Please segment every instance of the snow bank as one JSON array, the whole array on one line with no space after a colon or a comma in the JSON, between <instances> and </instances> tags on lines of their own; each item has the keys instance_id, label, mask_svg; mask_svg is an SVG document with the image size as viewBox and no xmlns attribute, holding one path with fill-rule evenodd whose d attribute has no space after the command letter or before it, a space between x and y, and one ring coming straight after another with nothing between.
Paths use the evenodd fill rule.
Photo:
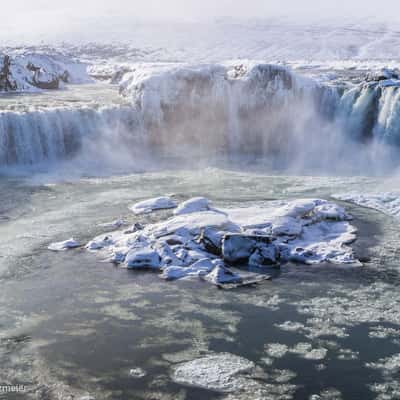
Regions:
<instances>
[{"instance_id":1,"label":"snow bank","mask_svg":"<svg viewBox=\"0 0 400 400\"><path fill-rule=\"evenodd\" d=\"M268 202L264 205L240 208L210 209L202 206L211 204L208 200L195 198L185 202L178 206L177 210L185 210L184 214L176 215L156 223L145 225L137 224L126 230L113 232L98 236L87 244L87 249L112 262L130 269L148 269L160 271L162 278L169 280L198 278L216 285L233 284L245 284L251 280L255 281L279 264L291 261L307 264L318 264L325 262L340 264L358 263L349 244L356 239L355 230L348 220L352 219L343 208L327 201L318 199ZM141 212L160 204L159 199L151 199L138 208ZM163 198L162 206L172 205L170 198ZM243 268L253 272L242 272L233 267Z\"/></svg>"}]
</instances>

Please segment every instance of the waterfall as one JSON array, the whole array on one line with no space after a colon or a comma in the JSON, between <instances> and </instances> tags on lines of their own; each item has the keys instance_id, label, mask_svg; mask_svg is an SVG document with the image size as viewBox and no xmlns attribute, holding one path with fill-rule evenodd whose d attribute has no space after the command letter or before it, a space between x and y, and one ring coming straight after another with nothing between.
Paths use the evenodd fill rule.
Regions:
<instances>
[{"instance_id":1,"label":"waterfall","mask_svg":"<svg viewBox=\"0 0 400 400\"><path fill-rule=\"evenodd\" d=\"M63 107L38 109L21 112L10 110L0 112L0 165L31 165L62 160L85 155L101 161L111 154L127 158L137 155L176 156L192 161L205 156L233 156L258 157L270 160L272 164L284 168L321 167L330 169L341 163L345 166L348 158L360 164L363 157L366 165L374 161L371 157L377 157L377 151L368 153L372 143L394 148L400 144L400 87L379 82L368 82L344 90L332 85L325 85L295 74L285 67L265 64L245 63L228 65L176 66L151 67L127 73L121 83L121 94L130 100L131 105L116 105L104 107ZM381 151L378 157L386 157Z\"/></svg>"},{"instance_id":2,"label":"waterfall","mask_svg":"<svg viewBox=\"0 0 400 400\"><path fill-rule=\"evenodd\" d=\"M361 142L376 142L391 145L400 145L400 86L388 86L376 83L364 83L350 90L344 94L340 102L340 121L344 130L348 136Z\"/></svg>"},{"instance_id":3,"label":"waterfall","mask_svg":"<svg viewBox=\"0 0 400 400\"><path fill-rule=\"evenodd\" d=\"M131 132L139 131L136 116L130 107L116 107L93 109L87 107L83 108L63 108L47 109L24 112L9 111L0 113L0 165L31 165L46 162L54 162L72 157L92 144L100 145L102 141L116 142L114 146L121 145L122 140L136 138Z\"/></svg>"}]
</instances>

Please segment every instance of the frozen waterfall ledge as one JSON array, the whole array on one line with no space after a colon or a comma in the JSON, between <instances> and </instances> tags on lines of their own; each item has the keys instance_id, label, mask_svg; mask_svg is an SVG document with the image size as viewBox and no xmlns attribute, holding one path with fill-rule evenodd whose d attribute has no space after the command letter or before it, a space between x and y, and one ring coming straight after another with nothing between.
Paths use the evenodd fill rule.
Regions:
<instances>
[{"instance_id":1,"label":"frozen waterfall ledge","mask_svg":"<svg viewBox=\"0 0 400 400\"><path fill-rule=\"evenodd\" d=\"M252 283L263 280L270 270L290 261L310 265L325 263L361 265L355 257L350 244L356 240L356 230L351 224L351 216L347 214L345 209L334 203L319 199L304 199L289 201L274 201L248 207L217 209L211 206L211 202L203 198L195 198L178 205L178 210L184 209L186 213L167 217L159 222L146 225L136 223L129 229L115 231L98 236L87 244L87 250L97 254L100 258L130 269L146 269L159 272L161 277L168 280L188 279L195 278L217 285L231 284L236 285Z\"/></svg>"}]
</instances>

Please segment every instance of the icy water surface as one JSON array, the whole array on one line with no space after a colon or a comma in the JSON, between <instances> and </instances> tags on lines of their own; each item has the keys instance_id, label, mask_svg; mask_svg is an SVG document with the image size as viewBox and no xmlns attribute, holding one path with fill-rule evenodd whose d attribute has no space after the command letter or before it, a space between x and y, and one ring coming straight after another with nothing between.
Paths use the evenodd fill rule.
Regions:
<instances>
[{"instance_id":1,"label":"icy water surface","mask_svg":"<svg viewBox=\"0 0 400 400\"><path fill-rule=\"evenodd\" d=\"M73 237L85 242L105 230L98 225L123 217L131 221L149 222L164 217L164 213L138 217L131 215L127 206L144 198L173 193L180 199L201 195L212 199L217 206L260 203L274 199L308 197L328 198L331 193L376 190L389 184L372 178L354 177L273 177L252 173L206 169L202 171L150 173L111 178L90 178L77 181L49 184L47 179L0 178L0 221L0 384L25 384L26 392L19 394L0 394L1 399L79 399L89 395L96 399L394 399L400 397L400 298L397 254L400 232L396 221L377 212L350 205L345 205L355 218L354 224L359 228L359 238L355 246L356 253L366 262L364 267L287 265L269 282L254 288L223 291L198 282L165 283L156 274L127 271L99 261L83 250L55 254L47 250L48 243ZM209 355L220 355L224 353L234 354L254 363L255 368L234 377L231 392L186 385L173 380L175 368L185 362Z\"/></svg>"},{"instance_id":2,"label":"icy water surface","mask_svg":"<svg viewBox=\"0 0 400 400\"><path fill-rule=\"evenodd\" d=\"M118 86L107 84L96 83L94 84L68 85L65 89L57 91L51 90L30 93L0 94L0 111L9 110L21 112L26 111L31 111L39 109L46 109L58 107L89 107L113 105L120 105L128 103L118 94Z\"/></svg>"}]
</instances>

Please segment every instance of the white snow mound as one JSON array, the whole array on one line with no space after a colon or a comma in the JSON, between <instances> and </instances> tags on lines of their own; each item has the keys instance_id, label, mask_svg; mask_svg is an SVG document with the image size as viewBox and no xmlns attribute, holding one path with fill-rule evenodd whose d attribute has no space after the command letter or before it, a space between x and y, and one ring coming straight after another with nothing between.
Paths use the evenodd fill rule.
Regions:
<instances>
[{"instance_id":1,"label":"white snow mound","mask_svg":"<svg viewBox=\"0 0 400 400\"><path fill-rule=\"evenodd\" d=\"M169 197L159 197L139 202L133 205L130 209L137 215L150 213L157 210L176 208L176 203Z\"/></svg>"}]
</instances>

